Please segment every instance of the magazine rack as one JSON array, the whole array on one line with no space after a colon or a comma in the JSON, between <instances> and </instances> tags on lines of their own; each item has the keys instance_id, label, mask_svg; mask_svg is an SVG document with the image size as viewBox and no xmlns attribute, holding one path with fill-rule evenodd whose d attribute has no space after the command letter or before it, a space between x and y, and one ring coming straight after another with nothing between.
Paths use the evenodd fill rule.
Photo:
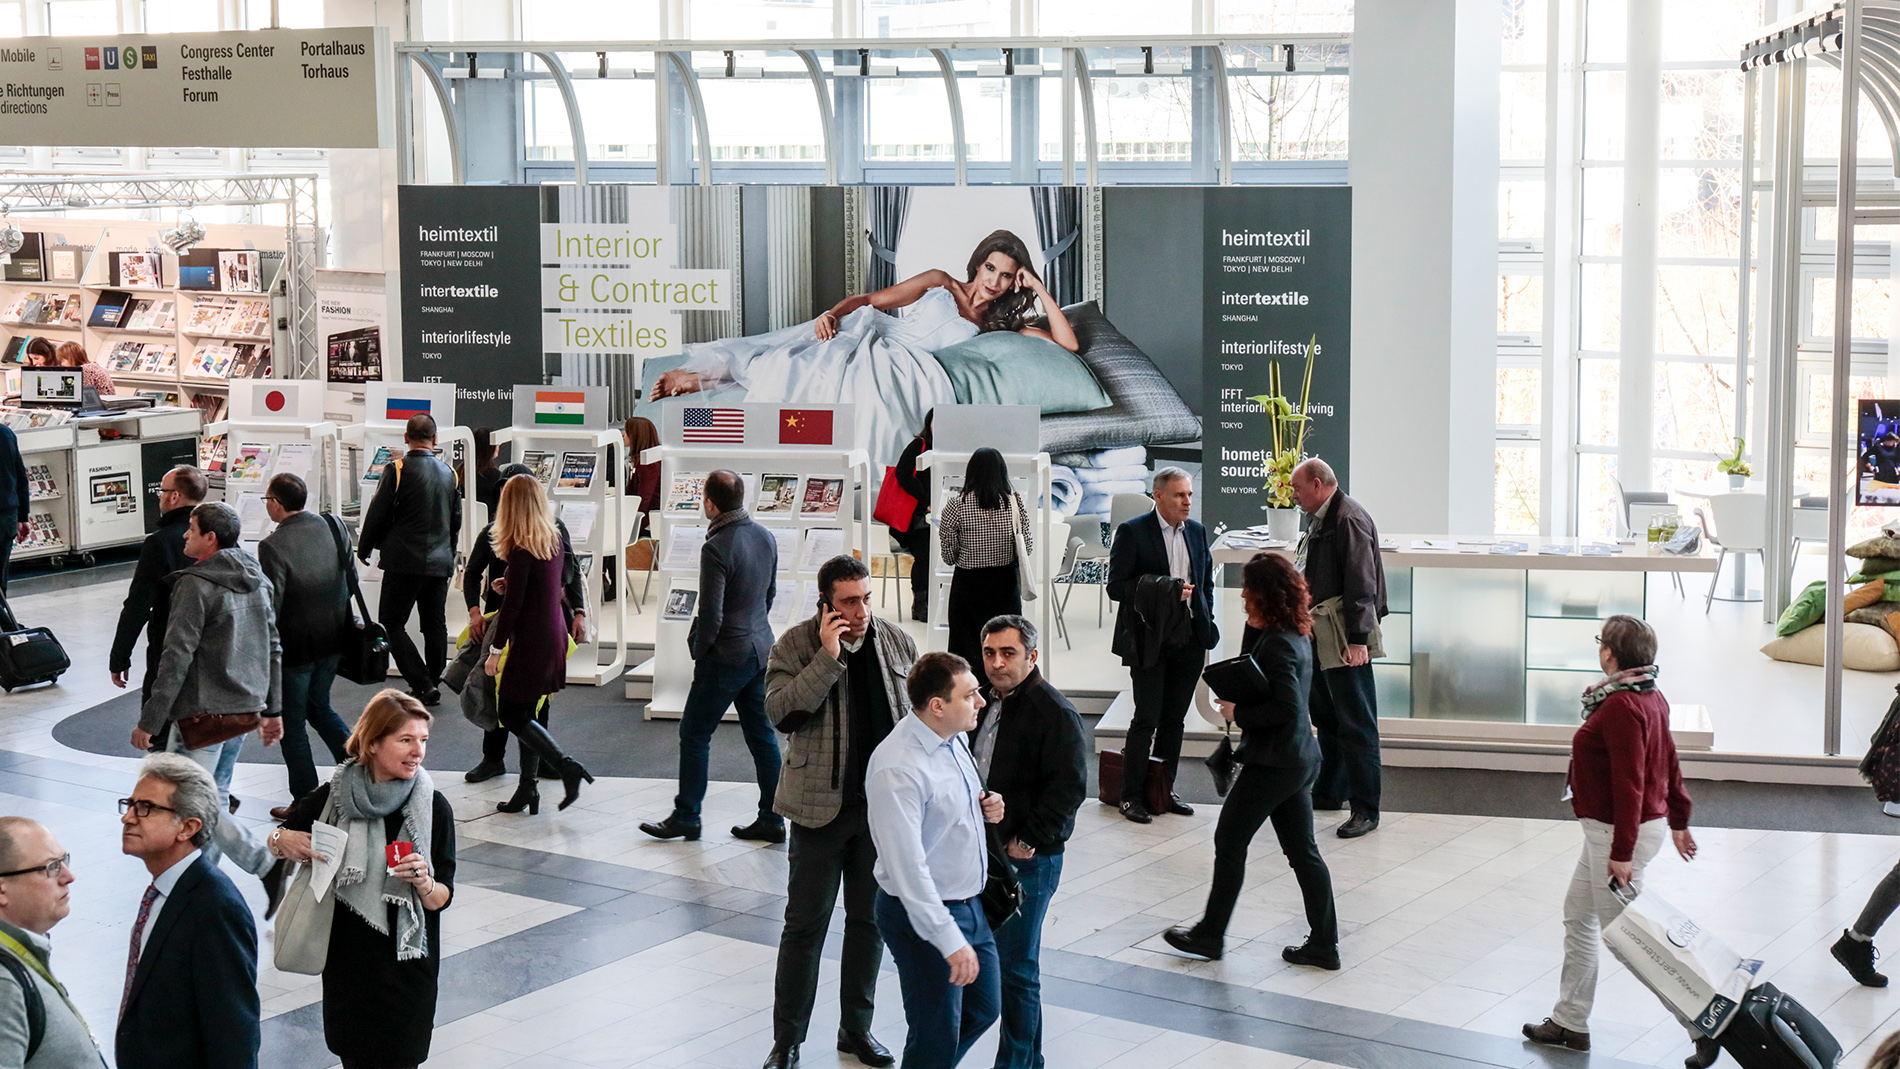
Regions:
<instances>
[{"instance_id":1,"label":"magazine rack","mask_svg":"<svg viewBox=\"0 0 1900 1069\"><path fill-rule=\"evenodd\" d=\"M818 599L817 572L825 560L836 554L866 555L865 530L871 512L869 460L865 451L854 446L854 405L745 404L713 407L670 406L663 412L659 446L645 451L640 461L662 463L656 540L662 589L646 718L681 717L695 667L688 653L688 633L697 608L700 553L708 521L702 508L704 475L720 468L738 471L747 481L746 508L779 539L779 571L770 618L775 634L815 613Z\"/></svg>"},{"instance_id":2,"label":"magazine rack","mask_svg":"<svg viewBox=\"0 0 1900 1069\"><path fill-rule=\"evenodd\" d=\"M1054 544L1059 530L1066 538L1067 524L1056 524L1050 507L1052 466L1049 454L1039 450L1039 410L1026 406L960 405L940 407L934 417L932 448L919 455L916 465L920 473L928 469L931 489L930 531L933 547L942 545L936 528L947 502L962 492L965 469L974 451L985 446L999 449L1009 470L1011 485L1028 507L1036 542L1030 556L1039 596L1033 601L1024 599L1024 615L1035 624L1040 634L1038 666L1046 677L1054 679L1053 575L1067 548ZM947 602L954 568L944 563L940 552L933 552L929 620L925 645L929 651L944 651L948 645Z\"/></svg>"},{"instance_id":3,"label":"magazine rack","mask_svg":"<svg viewBox=\"0 0 1900 1069\"><path fill-rule=\"evenodd\" d=\"M626 535L622 514L618 456L622 440L620 430L609 423L607 387L546 386L530 384L513 387L513 426L495 431L494 443L512 442L512 461L531 464L543 478L556 517L565 522L583 573L587 618L595 624L595 639L579 645L568 660L567 682L600 685L619 678L625 669L630 638L626 607L631 594L624 580L615 603L615 629L611 637L612 660L601 665L600 652L609 641L602 619L603 561L621 554Z\"/></svg>"},{"instance_id":4,"label":"magazine rack","mask_svg":"<svg viewBox=\"0 0 1900 1069\"><path fill-rule=\"evenodd\" d=\"M75 430L70 423L14 431L29 476L28 539L15 542L11 557L14 562L62 555L68 551L73 530L75 492L72 487Z\"/></svg>"},{"instance_id":5,"label":"magazine rack","mask_svg":"<svg viewBox=\"0 0 1900 1069\"><path fill-rule=\"evenodd\" d=\"M224 499L238 511L243 524L242 542L255 544L274 527L265 512L263 496L270 477L286 470L302 477L312 496L306 507L319 511L335 511L338 504L331 493L338 427L323 417L323 382L312 380L268 380L235 385L231 391L231 418L204 425L206 437L225 435Z\"/></svg>"},{"instance_id":6,"label":"magazine rack","mask_svg":"<svg viewBox=\"0 0 1900 1069\"><path fill-rule=\"evenodd\" d=\"M72 549L87 563L93 550L140 543L156 527L158 518L157 488L165 473L180 464L200 464L200 412L189 408L151 408L77 417L71 423L73 442L70 499Z\"/></svg>"}]
</instances>

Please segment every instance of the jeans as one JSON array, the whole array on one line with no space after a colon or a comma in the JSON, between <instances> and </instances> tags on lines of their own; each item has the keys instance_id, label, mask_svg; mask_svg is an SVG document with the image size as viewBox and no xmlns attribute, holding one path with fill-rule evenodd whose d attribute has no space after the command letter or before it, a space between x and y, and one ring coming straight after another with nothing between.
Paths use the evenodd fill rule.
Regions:
<instances>
[{"instance_id":1,"label":"jeans","mask_svg":"<svg viewBox=\"0 0 1900 1069\"><path fill-rule=\"evenodd\" d=\"M1378 818L1380 810L1381 776L1376 694L1372 666L1360 665L1313 671L1308 712L1317 731L1322 756L1319 777L1313 788L1312 797L1334 803L1347 802L1353 815Z\"/></svg>"},{"instance_id":2,"label":"jeans","mask_svg":"<svg viewBox=\"0 0 1900 1069\"><path fill-rule=\"evenodd\" d=\"M1040 999L1040 939L1045 916L1060 880L1064 854L1058 853L1013 861L1023 892L1019 914L994 933L1001 970L1001 1030L995 1069L1041 1069L1045 1065L1042 1050L1042 1009Z\"/></svg>"},{"instance_id":3,"label":"jeans","mask_svg":"<svg viewBox=\"0 0 1900 1069\"><path fill-rule=\"evenodd\" d=\"M789 872L784 926L777 959L773 1019L775 1043L803 1044L815 1000L824 944L842 883L846 916L840 965L840 1030L863 1035L871 1030L877 979L884 949L874 917L877 886L872 872L876 855L863 802L848 805L827 825L810 829L793 821L789 842Z\"/></svg>"},{"instance_id":4,"label":"jeans","mask_svg":"<svg viewBox=\"0 0 1900 1069\"><path fill-rule=\"evenodd\" d=\"M240 736L200 749L189 749L184 744L182 731L174 723L168 733L166 752L179 754L193 761L211 773L218 788L221 807L209 842L203 848L206 857L215 865L221 853L227 856L244 871L261 876L276 862L269 854L262 840L253 835L248 826L241 824L228 812L229 788L245 736Z\"/></svg>"},{"instance_id":5,"label":"jeans","mask_svg":"<svg viewBox=\"0 0 1900 1069\"><path fill-rule=\"evenodd\" d=\"M309 663L282 667L282 696L285 733L282 744L292 798L300 798L319 787L319 779L314 766L307 726L316 730L336 764L347 760L345 745L350 733L330 704L331 689L340 657L333 655Z\"/></svg>"},{"instance_id":6,"label":"jeans","mask_svg":"<svg viewBox=\"0 0 1900 1069\"><path fill-rule=\"evenodd\" d=\"M679 791L671 818L678 824L697 827L701 822L701 807L707 789L710 741L727 708L736 708L744 738L753 757L760 791L758 819L769 822L781 821L772 808L782 764L774 729L765 711L765 664L729 665L707 660L696 661L694 677L680 723Z\"/></svg>"},{"instance_id":7,"label":"jeans","mask_svg":"<svg viewBox=\"0 0 1900 1069\"><path fill-rule=\"evenodd\" d=\"M1584 844L1563 906L1564 954L1560 975L1560 997L1549 1019L1570 1031L1587 1032L1598 973L1600 927L1620 914L1625 905L1608 889L1608 866L1614 832L1612 825L1582 817ZM1659 851L1667 835L1666 820L1658 819L1641 823L1633 852L1631 890L1640 892L1645 868Z\"/></svg>"},{"instance_id":8,"label":"jeans","mask_svg":"<svg viewBox=\"0 0 1900 1069\"><path fill-rule=\"evenodd\" d=\"M1203 649L1190 646L1163 651L1159 663L1151 669L1138 669L1132 672L1131 691L1136 706L1126 735L1123 763L1122 802L1140 802L1144 797L1150 752L1166 763L1171 783L1177 770L1188 708L1192 701L1206 657Z\"/></svg>"},{"instance_id":9,"label":"jeans","mask_svg":"<svg viewBox=\"0 0 1900 1069\"><path fill-rule=\"evenodd\" d=\"M1896 865L1879 883L1853 926L1853 932L1871 939L1885 922L1900 905L1900 865Z\"/></svg>"},{"instance_id":10,"label":"jeans","mask_svg":"<svg viewBox=\"0 0 1900 1069\"><path fill-rule=\"evenodd\" d=\"M378 608L378 621L386 630L392 659L413 691L424 693L436 689L447 663L446 601L450 578L386 571L383 578ZM420 613L420 625L426 649L419 654L406 628L411 613Z\"/></svg>"},{"instance_id":11,"label":"jeans","mask_svg":"<svg viewBox=\"0 0 1900 1069\"><path fill-rule=\"evenodd\" d=\"M1220 813L1214 838L1215 854L1213 878L1206 910L1196 929L1197 934L1223 936L1243 886L1249 846L1263 823L1271 820L1281 848L1293 870L1301 890L1313 945L1332 947L1338 944L1337 918L1329 870L1318 850L1314 838L1312 799L1309 790L1313 774L1310 769L1244 765L1240 771Z\"/></svg>"},{"instance_id":12,"label":"jeans","mask_svg":"<svg viewBox=\"0 0 1900 1069\"><path fill-rule=\"evenodd\" d=\"M876 897L877 924L899 974L908 1030L900 1069L952 1069L998 1017L1000 1010L1000 972L997 944L977 898L944 903L978 958L979 973L971 984L961 987L950 984L948 960L935 946L916 934L901 901L880 890Z\"/></svg>"}]
</instances>

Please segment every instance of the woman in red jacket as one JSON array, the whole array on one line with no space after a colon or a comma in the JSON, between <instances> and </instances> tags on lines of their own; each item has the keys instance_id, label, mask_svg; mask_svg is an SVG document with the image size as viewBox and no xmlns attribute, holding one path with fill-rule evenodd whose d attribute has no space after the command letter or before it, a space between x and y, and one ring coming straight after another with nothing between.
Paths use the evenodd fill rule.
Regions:
<instances>
[{"instance_id":1,"label":"woman in red jacket","mask_svg":"<svg viewBox=\"0 0 1900 1069\"><path fill-rule=\"evenodd\" d=\"M1683 859L1692 860L1698 848L1688 826L1691 809L1669 725L1669 705L1655 685L1657 636L1644 620L1621 614L1607 618L1597 639L1604 677L1583 691L1583 722L1574 735L1567 792L1584 833L1584 846L1564 902L1565 942L1558 1003L1543 1023L1523 1025L1523 1034L1532 1041L1589 1051L1588 1023L1597 979L1600 928L1622 911L1623 903L1608 889L1611 881L1640 892L1644 870L1670 836ZM1714 1039L1696 1038L1696 1053L1684 1062L1689 1069L1701 1069L1713 1063L1720 1049Z\"/></svg>"}]
</instances>

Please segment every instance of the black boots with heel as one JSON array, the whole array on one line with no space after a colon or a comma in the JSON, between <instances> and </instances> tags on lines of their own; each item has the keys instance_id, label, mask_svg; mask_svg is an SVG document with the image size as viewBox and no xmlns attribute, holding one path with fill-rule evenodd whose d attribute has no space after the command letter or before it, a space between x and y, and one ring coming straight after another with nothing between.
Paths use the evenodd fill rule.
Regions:
<instances>
[{"instance_id":1,"label":"black boots with heel","mask_svg":"<svg viewBox=\"0 0 1900 1069\"><path fill-rule=\"evenodd\" d=\"M540 764L539 755L525 747L520 755L521 772L515 792L509 800L497 803L497 811L505 813L519 813L525 809L530 815L538 815L540 801L536 772Z\"/></svg>"}]
</instances>

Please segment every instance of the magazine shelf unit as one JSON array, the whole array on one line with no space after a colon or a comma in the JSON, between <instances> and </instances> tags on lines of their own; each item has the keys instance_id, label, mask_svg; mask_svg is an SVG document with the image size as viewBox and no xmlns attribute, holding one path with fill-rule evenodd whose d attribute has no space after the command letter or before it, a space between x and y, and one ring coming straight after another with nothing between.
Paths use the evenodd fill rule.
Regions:
<instances>
[{"instance_id":1,"label":"magazine shelf unit","mask_svg":"<svg viewBox=\"0 0 1900 1069\"><path fill-rule=\"evenodd\" d=\"M776 588L769 618L775 634L817 612L817 574L824 561L840 553L866 557L865 529L871 512L869 456L854 445L854 405L743 404L713 408L670 407L663 412L659 445L641 456L642 463L661 462L661 501L656 514L658 569L663 591L650 666L651 693L645 718L679 719L691 685L695 663L685 654L691 622L697 611L700 552L708 522L703 510L703 482L709 472L722 468L739 472L747 480L745 508L779 540Z\"/></svg>"},{"instance_id":2,"label":"magazine shelf unit","mask_svg":"<svg viewBox=\"0 0 1900 1069\"><path fill-rule=\"evenodd\" d=\"M271 476L286 471L302 477L310 493L305 509L312 512L335 511L333 495L339 428L322 415L324 383L313 380L283 380L253 384L233 392L231 419L206 424L203 434L222 438L226 447L223 481L225 501L238 511L242 524L241 542L253 544L269 534L273 527L262 499Z\"/></svg>"},{"instance_id":3,"label":"magazine shelf unit","mask_svg":"<svg viewBox=\"0 0 1900 1069\"><path fill-rule=\"evenodd\" d=\"M609 388L528 384L513 388L513 425L494 432L494 443L511 443L511 458L534 468L548 494L554 516L567 526L586 591L586 616L594 625L590 641L578 644L567 660L567 682L600 686L620 679L626 670L629 635L627 608L631 595L624 580L615 603L615 621L610 662L600 663L606 634L602 625L604 562L621 554L626 541L618 458L623 440L619 428L609 424Z\"/></svg>"},{"instance_id":4,"label":"magazine shelf unit","mask_svg":"<svg viewBox=\"0 0 1900 1069\"><path fill-rule=\"evenodd\" d=\"M16 542L10 558L15 561L58 556L67 552L73 529L74 494L72 488L74 429L71 424L15 431L31 486L28 508L29 537L24 541Z\"/></svg>"}]
</instances>

